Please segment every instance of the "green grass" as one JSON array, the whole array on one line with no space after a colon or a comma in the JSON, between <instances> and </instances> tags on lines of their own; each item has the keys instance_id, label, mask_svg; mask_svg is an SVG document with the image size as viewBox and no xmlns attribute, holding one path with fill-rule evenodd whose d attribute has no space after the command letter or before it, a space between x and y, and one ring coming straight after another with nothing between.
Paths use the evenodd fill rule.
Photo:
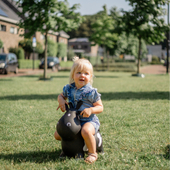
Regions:
<instances>
[{"instance_id":1,"label":"green grass","mask_svg":"<svg viewBox=\"0 0 170 170\"><path fill-rule=\"evenodd\" d=\"M124 169L147 170L159 169L168 170L170 166L168 155L165 151L166 146L170 145L169 136L169 79L168 75L148 75L144 78L132 77L130 73L100 72L95 72L94 85L101 94L104 107L104 112L98 115L101 123L101 131L105 153L104 155L99 155L98 161L92 165L88 165L82 160L69 159L63 160L58 159L61 151L61 146L60 142L55 141L53 135L57 122L62 115L62 111L55 111L58 105L57 100L57 95L61 93L63 87L68 81L69 72L58 72L50 75L54 78L50 81L38 81L39 75L28 76L9 78L1 78L0 82L0 170L8 169L12 170L19 169L23 170L44 169L56 170L65 169L97 169L101 169L105 170L116 169L120 170Z\"/></svg>"}]
</instances>

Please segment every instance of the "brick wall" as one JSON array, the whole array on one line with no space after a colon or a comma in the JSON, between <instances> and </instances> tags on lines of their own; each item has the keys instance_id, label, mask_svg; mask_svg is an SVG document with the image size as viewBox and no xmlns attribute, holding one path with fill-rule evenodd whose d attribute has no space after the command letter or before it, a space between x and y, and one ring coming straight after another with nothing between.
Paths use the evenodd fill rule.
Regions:
<instances>
[{"instance_id":1,"label":"brick wall","mask_svg":"<svg viewBox=\"0 0 170 170\"><path fill-rule=\"evenodd\" d=\"M67 38L59 37L58 40L58 42L63 43L67 45L68 43L68 39Z\"/></svg>"},{"instance_id":2,"label":"brick wall","mask_svg":"<svg viewBox=\"0 0 170 170\"><path fill-rule=\"evenodd\" d=\"M6 31L1 31L0 29L0 39L1 39L3 43L4 53L8 53L9 51L8 49L11 47L18 47L18 42L23 39L25 38L18 35L21 34L23 30L23 29L18 32L18 27L14 24L9 23L1 21L0 20L0 25L5 25L6 27ZM15 28L13 29L14 31L12 34L10 31L11 27Z\"/></svg>"}]
</instances>

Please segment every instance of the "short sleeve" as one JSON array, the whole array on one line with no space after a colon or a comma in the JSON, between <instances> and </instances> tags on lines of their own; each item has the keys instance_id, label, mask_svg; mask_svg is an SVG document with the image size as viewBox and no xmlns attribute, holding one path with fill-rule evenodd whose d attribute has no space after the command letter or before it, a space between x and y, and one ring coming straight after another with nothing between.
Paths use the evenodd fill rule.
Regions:
<instances>
[{"instance_id":1,"label":"short sleeve","mask_svg":"<svg viewBox=\"0 0 170 170\"><path fill-rule=\"evenodd\" d=\"M101 99L101 94L97 92L97 89L93 89L88 95L88 100L92 103L94 103Z\"/></svg>"},{"instance_id":2,"label":"short sleeve","mask_svg":"<svg viewBox=\"0 0 170 170\"><path fill-rule=\"evenodd\" d=\"M68 97L68 92L69 84L68 84L64 86L63 89L63 93L64 97L68 98L66 97Z\"/></svg>"}]
</instances>

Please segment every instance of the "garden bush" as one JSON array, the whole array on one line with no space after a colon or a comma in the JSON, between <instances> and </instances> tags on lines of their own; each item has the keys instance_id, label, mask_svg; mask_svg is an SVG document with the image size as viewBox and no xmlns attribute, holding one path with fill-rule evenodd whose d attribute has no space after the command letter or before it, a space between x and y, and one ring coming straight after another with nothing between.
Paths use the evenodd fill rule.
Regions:
<instances>
[{"instance_id":1,"label":"garden bush","mask_svg":"<svg viewBox=\"0 0 170 170\"><path fill-rule=\"evenodd\" d=\"M15 48L11 47L9 48L9 52L16 54L18 60L19 59L24 59L24 51L22 47L13 47Z\"/></svg>"},{"instance_id":2,"label":"garden bush","mask_svg":"<svg viewBox=\"0 0 170 170\"><path fill-rule=\"evenodd\" d=\"M159 57L155 56L152 56L152 62L149 64L162 64L160 61Z\"/></svg>"},{"instance_id":3,"label":"garden bush","mask_svg":"<svg viewBox=\"0 0 170 170\"><path fill-rule=\"evenodd\" d=\"M58 46L57 43L52 40L48 38L47 44L48 42L47 49L47 56L49 56L56 57L57 55L57 50Z\"/></svg>"},{"instance_id":4,"label":"garden bush","mask_svg":"<svg viewBox=\"0 0 170 170\"><path fill-rule=\"evenodd\" d=\"M19 68L22 69L28 69L33 68L33 60L20 59L18 60L19 66ZM34 60L34 68L39 68L40 60Z\"/></svg>"}]
</instances>

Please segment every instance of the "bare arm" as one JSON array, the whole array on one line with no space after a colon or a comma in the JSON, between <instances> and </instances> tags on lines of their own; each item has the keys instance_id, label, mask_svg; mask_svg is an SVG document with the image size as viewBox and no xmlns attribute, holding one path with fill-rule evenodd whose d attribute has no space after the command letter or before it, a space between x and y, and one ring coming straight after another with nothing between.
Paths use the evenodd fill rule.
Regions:
<instances>
[{"instance_id":1,"label":"bare arm","mask_svg":"<svg viewBox=\"0 0 170 170\"><path fill-rule=\"evenodd\" d=\"M62 93L58 95L58 101L59 105L57 109L58 110L60 108L62 112L65 112L66 108L65 109L65 104L69 105L67 104L69 103L65 100L68 99L64 97L63 93Z\"/></svg>"},{"instance_id":2,"label":"bare arm","mask_svg":"<svg viewBox=\"0 0 170 170\"><path fill-rule=\"evenodd\" d=\"M103 110L103 105L101 100L96 101L98 102L93 103L93 105L94 107L87 108L83 110L80 114L81 115L83 115L83 117L88 117L93 113L94 114L98 114L102 112Z\"/></svg>"}]
</instances>

